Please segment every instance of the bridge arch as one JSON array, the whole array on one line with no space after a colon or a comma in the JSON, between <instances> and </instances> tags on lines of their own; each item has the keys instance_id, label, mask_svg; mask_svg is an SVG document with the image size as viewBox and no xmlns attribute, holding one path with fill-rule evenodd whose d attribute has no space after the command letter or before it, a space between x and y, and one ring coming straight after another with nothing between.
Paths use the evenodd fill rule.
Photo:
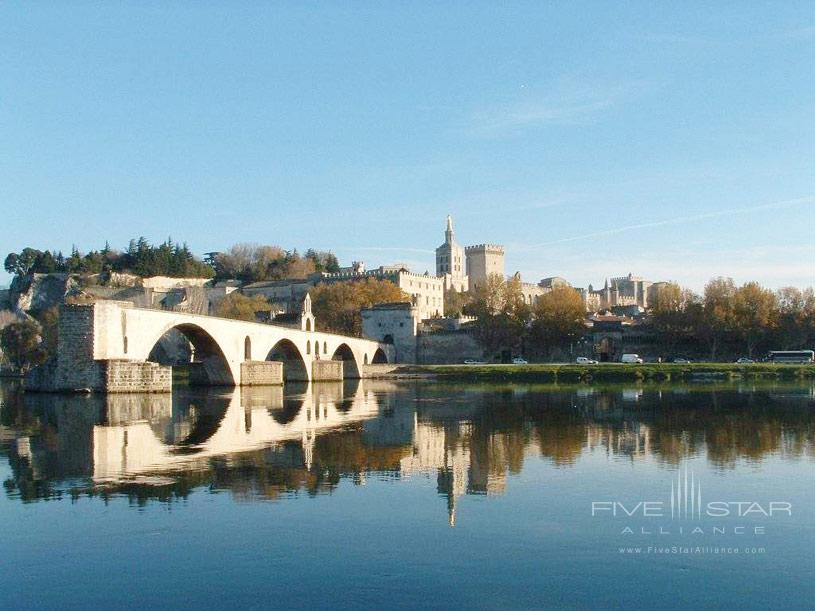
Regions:
<instances>
[{"instance_id":1,"label":"bridge arch","mask_svg":"<svg viewBox=\"0 0 815 611\"><path fill-rule=\"evenodd\" d=\"M346 343L342 343L337 347L332 356L332 360L339 360L343 361L343 378L360 378L361 376L359 365L352 349Z\"/></svg>"},{"instance_id":2,"label":"bridge arch","mask_svg":"<svg viewBox=\"0 0 815 611\"><path fill-rule=\"evenodd\" d=\"M283 362L283 376L285 381L308 381L310 377L305 361L300 351L294 343L288 339L281 339L270 350L265 359L266 360Z\"/></svg>"},{"instance_id":3,"label":"bridge arch","mask_svg":"<svg viewBox=\"0 0 815 611\"><path fill-rule=\"evenodd\" d=\"M375 352L372 360L372 364L387 364L388 360L384 350L380 346Z\"/></svg>"},{"instance_id":4,"label":"bridge arch","mask_svg":"<svg viewBox=\"0 0 815 611\"><path fill-rule=\"evenodd\" d=\"M179 323L164 328L150 344L151 348L146 360L175 366L179 362L168 362L166 353L160 346L162 339L175 333L183 335L192 347L192 353L190 357L190 384L197 384L234 386L236 382L235 377L220 345L205 329L195 323Z\"/></svg>"}]
</instances>

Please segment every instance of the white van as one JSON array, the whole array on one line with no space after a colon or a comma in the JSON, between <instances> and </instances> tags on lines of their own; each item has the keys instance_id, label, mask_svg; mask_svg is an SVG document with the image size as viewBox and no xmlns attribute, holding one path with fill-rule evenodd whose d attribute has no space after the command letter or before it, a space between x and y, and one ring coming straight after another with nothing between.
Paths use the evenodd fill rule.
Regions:
<instances>
[{"instance_id":1,"label":"white van","mask_svg":"<svg viewBox=\"0 0 815 611\"><path fill-rule=\"evenodd\" d=\"M643 364L643 359L637 354L623 354L621 358L621 363L639 364Z\"/></svg>"}]
</instances>

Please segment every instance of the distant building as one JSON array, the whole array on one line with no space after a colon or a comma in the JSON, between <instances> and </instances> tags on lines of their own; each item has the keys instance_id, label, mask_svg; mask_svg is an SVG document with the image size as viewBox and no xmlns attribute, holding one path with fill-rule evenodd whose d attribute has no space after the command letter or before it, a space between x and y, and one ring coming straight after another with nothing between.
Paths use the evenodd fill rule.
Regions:
<instances>
[{"instance_id":1,"label":"distant building","mask_svg":"<svg viewBox=\"0 0 815 611\"><path fill-rule=\"evenodd\" d=\"M442 314L444 310L444 278L410 272L403 264L389 266L382 266L376 269L367 271L342 271L334 273L321 272L309 275L306 279L257 282L243 287L243 292L248 295L261 295L280 306L287 312L297 312L307 293L316 285L326 283L349 282L364 280L370 278L390 281L409 295L421 318L428 318ZM362 264L358 263L356 268L365 270Z\"/></svg>"},{"instance_id":2,"label":"distant building","mask_svg":"<svg viewBox=\"0 0 815 611\"><path fill-rule=\"evenodd\" d=\"M653 295L651 288L655 283L630 274L627 276L607 279L602 289L594 290L591 284L583 293L584 300L588 311L598 311L620 306L640 306L646 310Z\"/></svg>"},{"instance_id":3,"label":"distant building","mask_svg":"<svg viewBox=\"0 0 815 611\"><path fill-rule=\"evenodd\" d=\"M410 302L396 302L390 303L378 304L362 310L362 337L393 345L395 350L395 362L402 363L416 363L416 341L419 319L418 308Z\"/></svg>"},{"instance_id":4,"label":"distant building","mask_svg":"<svg viewBox=\"0 0 815 611\"><path fill-rule=\"evenodd\" d=\"M483 283L490 275L497 274L503 279L505 276L504 253L504 247L499 245L491 244L480 244L471 246L465 247L466 265L466 269L469 282L471 288Z\"/></svg>"},{"instance_id":5,"label":"distant building","mask_svg":"<svg viewBox=\"0 0 815 611\"><path fill-rule=\"evenodd\" d=\"M452 217L448 215L444 243L436 249L436 275L444 279L445 290L454 289L459 292L467 291L469 287L466 266L465 249L455 241L452 223Z\"/></svg>"}]
</instances>

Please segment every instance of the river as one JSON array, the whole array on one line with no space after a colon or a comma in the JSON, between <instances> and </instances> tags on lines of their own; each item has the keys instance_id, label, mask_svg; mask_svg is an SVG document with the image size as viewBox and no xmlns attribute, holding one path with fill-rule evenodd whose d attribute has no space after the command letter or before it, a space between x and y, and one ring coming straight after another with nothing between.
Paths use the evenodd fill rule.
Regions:
<instances>
[{"instance_id":1,"label":"river","mask_svg":"<svg viewBox=\"0 0 815 611\"><path fill-rule=\"evenodd\" d=\"M13 381L0 383L0 520L3 525L0 606L7 608L268 608L272 606L305 608L413 607L432 608L713 608L729 605L751 608L810 607L815 596L813 546L815 539L815 387L808 383L747 383L621 386L469 385L364 380L356 383L234 389L175 389L172 395L53 395L21 393Z\"/></svg>"}]
</instances>

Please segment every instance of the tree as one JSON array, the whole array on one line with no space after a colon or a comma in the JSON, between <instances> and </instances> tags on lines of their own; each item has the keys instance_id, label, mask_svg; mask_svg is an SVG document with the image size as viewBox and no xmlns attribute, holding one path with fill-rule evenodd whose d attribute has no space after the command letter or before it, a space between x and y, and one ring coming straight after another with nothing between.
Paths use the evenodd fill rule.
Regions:
<instances>
[{"instance_id":1,"label":"tree","mask_svg":"<svg viewBox=\"0 0 815 611\"><path fill-rule=\"evenodd\" d=\"M471 292L472 299L465 309L465 313L477 317L474 327L476 337L488 353L494 354L499 352L506 353L520 350L526 332L526 328L531 318L531 308L525 302L519 277L514 277L506 281L499 274L491 274Z\"/></svg>"},{"instance_id":2,"label":"tree","mask_svg":"<svg viewBox=\"0 0 815 611\"><path fill-rule=\"evenodd\" d=\"M555 286L552 291L541 296L532 309L534 317L530 331L531 344L539 354L547 352L551 355L553 349L569 346L584 335L586 329L585 325L586 309L581 295L571 287Z\"/></svg>"},{"instance_id":3,"label":"tree","mask_svg":"<svg viewBox=\"0 0 815 611\"><path fill-rule=\"evenodd\" d=\"M801 349L811 346L815 338L815 292L811 287L803 290L793 287L785 287L778 290L776 294L778 305L778 319L776 329L776 339L782 349Z\"/></svg>"},{"instance_id":4,"label":"tree","mask_svg":"<svg viewBox=\"0 0 815 611\"><path fill-rule=\"evenodd\" d=\"M460 292L453 288L451 288L444 293L444 316L457 316L463 313L466 307L470 303L471 295L467 292Z\"/></svg>"},{"instance_id":5,"label":"tree","mask_svg":"<svg viewBox=\"0 0 815 611\"><path fill-rule=\"evenodd\" d=\"M676 346L692 337L696 320L694 306L699 302L699 298L690 291L674 283L669 283L660 287L655 294L650 305L650 316L654 331L663 347L672 352Z\"/></svg>"},{"instance_id":6,"label":"tree","mask_svg":"<svg viewBox=\"0 0 815 611\"><path fill-rule=\"evenodd\" d=\"M737 288L732 279L719 277L708 282L705 287L701 315L697 323L697 335L709 345L711 359L715 359L721 344L731 338L733 334L735 298Z\"/></svg>"},{"instance_id":7,"label":"tree","mask_svg":"<svg viewBox=\"0 0 815 611\"><path fill-rule=\"evenodd\" d=\"M5 357L13 367L22 372L26 372L32 367L45 361L46 354L42 347L41 331L40 326L36 321L29 320L8 324L0 332L0 346Z\"/></svg>"},{"instance_id":8,"label":"tree","mask_svg":"<svg viewBox=\"0 0 815 611\"><path fill-rule=\"evenodd\" d=\"M236 291L226 296L217 306L215 310L215 315L224 318L254 322L257 320L256 313L261 312L269 312L274 311L278 308L261 295L247 296Z\"/></svg>"},{"instance_id":9,"label":"tree","mask_svg":"<svg viewBox=\"0 0 815 611\"><path fill-rule=\"evenodd\" d=\"M733 314L733 323L735 335L744 342L748 356L752 357L756 347L769 333L777 325L778 313L778 306L775 293L762 287L757 282L748 282L738 289L734 297Z\"/></svg>"},{"instance_id":10,"label":"tree","mask_svg":"<svg viewBox=\"0 0 815 611\"><path fill-rule=\"evenodd\" d=\"M396 285L390 281L367 278L363 280L319 284L311 291L312 309L318 326L321 330L348 335L362 336L362 322L360 310L377 304L409 301L410 297Z\"/></svg>"}]
</instances>

